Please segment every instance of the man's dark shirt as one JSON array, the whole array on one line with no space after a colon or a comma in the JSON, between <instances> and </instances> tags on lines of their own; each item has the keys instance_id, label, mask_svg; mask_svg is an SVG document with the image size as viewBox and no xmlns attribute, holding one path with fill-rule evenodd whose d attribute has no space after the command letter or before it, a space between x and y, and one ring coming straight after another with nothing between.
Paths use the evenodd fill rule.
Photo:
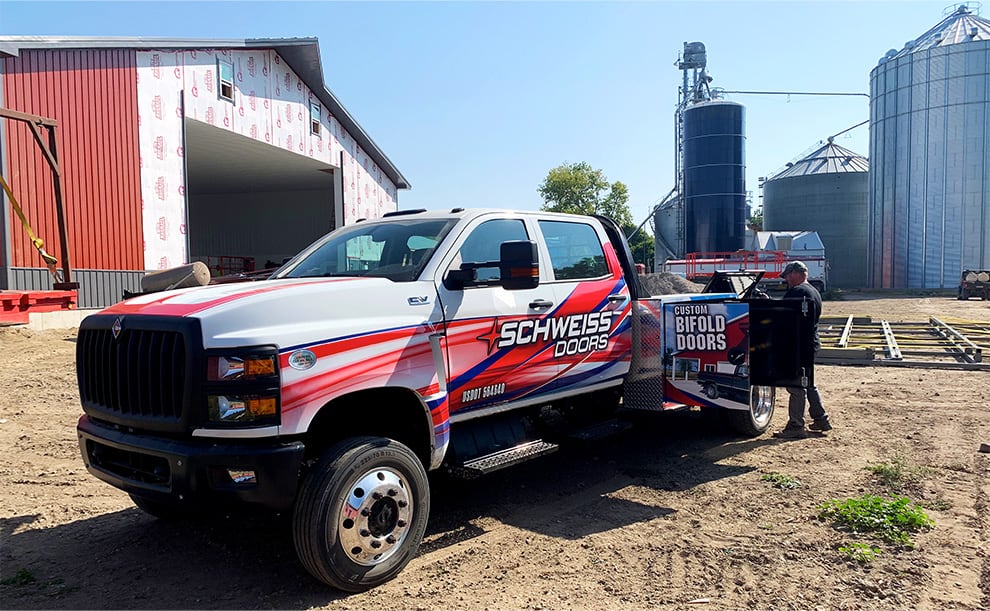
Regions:
<instances>
[{"instance_id":1,"label":"man's dark shirt","mask_svg":"<svg viewBox=\"0 0 990 611\"><path fill-rule=\"evenodd\" d=\"M814 322L814 348L817 352L820 346L820 341L818 333L818 322L820 318L822 310L822 302L820 293L811 285L806 282L788 289L783 296L783 299L807 299L812 310Z\"/></svg>"}]
</instances>

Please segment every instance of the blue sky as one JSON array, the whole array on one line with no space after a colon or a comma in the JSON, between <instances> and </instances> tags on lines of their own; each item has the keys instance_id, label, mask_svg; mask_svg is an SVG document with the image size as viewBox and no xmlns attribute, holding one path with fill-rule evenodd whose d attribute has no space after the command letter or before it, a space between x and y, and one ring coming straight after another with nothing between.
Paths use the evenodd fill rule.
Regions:
<instances>
[{"instance_id":1,"label":"blue sky","mask_svg":"<svg viewBox=\"0 0 990 611\"><path fill-rule=\"evenodd\" d=\"M414 186L399 193L400 209L469 206L538 209L543 202L535 190L551 168L562 163L585 161L628 186L633 217L639 222L674 185L674 113L682 74L674 65L685 41L705 42L712 85L729 90L868 92L870 72L887 49L899 49L937 23L950 3L925 1L877 2L359 2L61 2L0 0L0 35L147 36L227 38L318 36L328 86ZM746 106L747 186L758 203L757 177L768 175L829 136L868 119L868 98L729 95ZM837 138L836 143L868 156L868 127L864 125Z\"/></svg>"}]
</instances>

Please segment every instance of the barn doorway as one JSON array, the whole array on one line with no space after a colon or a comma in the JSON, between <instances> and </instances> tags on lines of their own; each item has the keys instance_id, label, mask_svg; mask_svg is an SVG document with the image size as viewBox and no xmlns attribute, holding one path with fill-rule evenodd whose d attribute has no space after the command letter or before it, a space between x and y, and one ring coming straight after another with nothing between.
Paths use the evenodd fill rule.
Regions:
<instances>
[{"instance_id":1,"label":"barn doorway","mask_svg":"<svg viewBox=\"0 0 990 611\"><path fill-rule=\"evenodd\" d=\"M185 145L188 253L190 261L202 261L209 266L214 277L245 271L254 271L278 265L341 223L340 170L324 162L192 119L185 118Z\"/></svg>"}]
</instances>

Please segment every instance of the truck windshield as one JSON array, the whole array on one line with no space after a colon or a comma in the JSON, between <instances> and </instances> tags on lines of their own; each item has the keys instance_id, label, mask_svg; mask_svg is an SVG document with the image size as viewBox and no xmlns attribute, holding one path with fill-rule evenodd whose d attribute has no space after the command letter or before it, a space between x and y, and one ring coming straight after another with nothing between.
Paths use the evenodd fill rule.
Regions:
<instances>
[{"instance_id":1,"label":"truck windshield","mask_svg":"<svg viewBox=\"0 0 990 611\"><path fill-rule=\"evenodd\" d=\"M298 261L292 263L288 270L279 276L285 278L348 276L384 277L397 282L406 282L416 280L435 250L454 224L454 219L405 219L393 221L361 223L332 232L308 249Z\"/></svg>"}]
</instances>

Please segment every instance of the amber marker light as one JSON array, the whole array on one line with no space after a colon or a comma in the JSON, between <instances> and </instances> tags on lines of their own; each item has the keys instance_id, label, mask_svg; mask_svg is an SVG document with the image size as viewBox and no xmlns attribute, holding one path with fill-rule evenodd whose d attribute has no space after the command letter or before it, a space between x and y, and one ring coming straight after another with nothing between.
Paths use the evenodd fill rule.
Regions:
<instances>
[{"instance_id":1,"label":"amber marker light","mask_svg":"<svg viewBox=\"0 0 990 611\"><path fill-rule=\"evenodd\" d=\"M276 414L277 404L275 397L260 397L258 398L250 398L246 400L248 411L255 416L270 416Z\"/></svg>"},{"instance_id":2,"label":"amber marker light","mask_svg":"<svg viewBox=\"0 0 990 611\"><path fill-rule=\"evenodd\" d=\"M250 377L274 375L276 370L275 365L274 358L270 356L252 357L245 358L244 363L245 374Z\"/></svg>"}]
</instances>

